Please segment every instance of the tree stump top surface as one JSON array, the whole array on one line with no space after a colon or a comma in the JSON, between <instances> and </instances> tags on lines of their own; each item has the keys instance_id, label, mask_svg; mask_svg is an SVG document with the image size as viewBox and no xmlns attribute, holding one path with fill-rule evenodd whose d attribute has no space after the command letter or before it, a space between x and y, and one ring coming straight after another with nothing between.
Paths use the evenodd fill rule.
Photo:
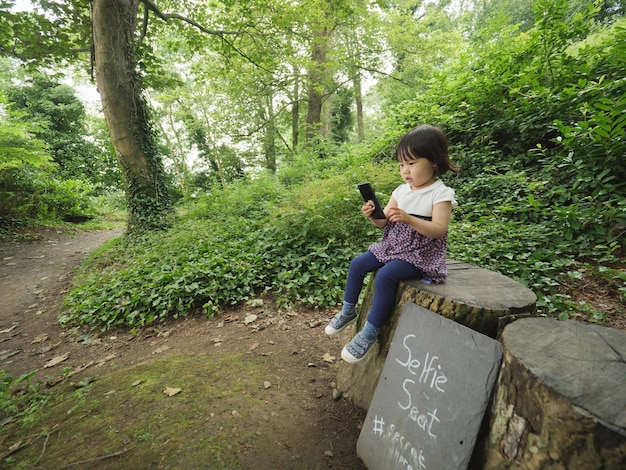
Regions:
<instances>
[{"instance_id":1,"label":"tree stump top surface","mask_svg":"<svg viewBox=\"0 0 626 470\"><path fill-rule=\"evenodd\" d=\"M535 293L520 283L497 272L453 260L447 260L448 276L444 283L438 284L433 283L427 284L419 280L413 280L405 281L404 284L455 302L490 310L500 310L515 313L533 310L537 299Z\"/></svg>"},{"instance_id":2,"label":"tree stump top surface","mask_svg":"<svg viewBox=\"0 0 626 470\"><path fill-rule=\"evenodd\" d=\"M562 321L545 318L527 318L515 321L504 329L502 340L506 349L517 358L536 376L556 392L570 399L573 404L584 413L591 415L608 427L626 436L626 344L626 332L619 330L584 323L572 320Z\"/></svg>"}]
</instances>

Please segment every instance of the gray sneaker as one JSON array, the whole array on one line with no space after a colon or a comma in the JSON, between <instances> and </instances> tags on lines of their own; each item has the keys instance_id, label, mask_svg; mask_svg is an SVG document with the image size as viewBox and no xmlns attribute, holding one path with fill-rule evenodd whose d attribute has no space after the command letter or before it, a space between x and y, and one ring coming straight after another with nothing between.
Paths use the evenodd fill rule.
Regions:
<instances>
[{"instance_id":1,"label":"gray sneaker","mask_svg":"<svg viewBox=\"0 0 626 470\"><path fill-rule=\"evenodd\" d=\"M358 315L356 311L351 315L345 315L342 310L333 317L325 329L325 333L330 336L336 335L344 330L348 326L356 322Z\"/></svg>"},{"instance_id":2,"label":"gray sneaker","mask_svg":"<svg viewBox=\"0 0 626 470\"><path fill-rule=\"evenodd\" d=\"M350 342L343 348L341 353L342 359L351 364L361 361L371 350L373 345L377 342L377 338L370 340L364 337L361 332L358 332Z\"/></svg>"}]
</instances>

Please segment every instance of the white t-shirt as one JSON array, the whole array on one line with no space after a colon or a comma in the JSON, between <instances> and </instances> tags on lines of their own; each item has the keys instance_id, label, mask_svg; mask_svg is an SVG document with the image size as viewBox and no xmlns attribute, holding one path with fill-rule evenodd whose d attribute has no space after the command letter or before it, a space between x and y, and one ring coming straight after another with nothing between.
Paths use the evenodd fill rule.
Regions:
<instances>
[{"instance_id":1,"label":"white t-shirt","mask_svg":"<svg viewBox=\"0 0 626 470\"><path fill-rule=\"evenodd\" d=\"M399 186L393 191L392 196L397 202L399 208L410 214L428 217L432 217L432 209L434 204L446 201L451 201L453 207L457 207L458 203L455 199L455 191L451 188L446 186L441 180L438 180L428 187L415 190L411 189L410 184L406 183Z\"/></svg>"}]
</instances>

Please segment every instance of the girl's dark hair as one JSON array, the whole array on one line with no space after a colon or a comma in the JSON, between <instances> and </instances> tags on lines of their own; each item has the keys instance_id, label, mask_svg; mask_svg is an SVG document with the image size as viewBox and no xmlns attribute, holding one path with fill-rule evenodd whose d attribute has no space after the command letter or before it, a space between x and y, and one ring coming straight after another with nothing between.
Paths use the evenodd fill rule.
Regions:
<instances>
[{"instance_id":1,"label":"girl's dark hair","mask_svg":"<svg viewBox=\"0 0 626 470\"><path fill-rule=\"evenodd\" d=\"M448 152L448 145L447 140L443 131L436 127L429 125L421 125L416 127L403 136L396 149L396 157L398 161L415 160L419 158L425 158L435 164L436 168L436 177L449 171L459 172L459 167L451 162Z\"/></svg>"}]
</instances>

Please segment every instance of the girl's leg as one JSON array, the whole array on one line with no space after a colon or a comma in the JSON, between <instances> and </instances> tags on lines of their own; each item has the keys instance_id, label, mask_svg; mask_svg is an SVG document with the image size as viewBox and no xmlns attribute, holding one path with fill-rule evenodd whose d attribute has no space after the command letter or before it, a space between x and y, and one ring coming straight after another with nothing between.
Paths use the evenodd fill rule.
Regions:
<instances>
[{"instance_id":1,"label":"girl's leg","mask_svg":"<svg viewBox=\"0 0 626 470\"><path fill-rule=\"evenodd\" d=\"M397 287L400 281L422 277L421 271L416 267L407 262L400 260L392 260L386 264L377 272L375 280L374 295L371 309L368 315L367 320L370 324L379 329L385 324L395 303L395 299Z\"/></svg>"},{"instance_id":2,"label":"girl's leg","mask_svg":"<svg viewBox=\"0 0 626 470\"><path fill-rule=\"evenodd\" d=\"M413 278L418 278L422 276L421 271L409 263L399 260L392 260L379 269L376 275L372 307L364 326L343 349L341 354L343 359L351 364L361 361L368 353L376 342L380 328L384 325L388 318L395 301L396 290L400 281Z\"/></svg>"},{"instance_id":3,"label":"girl's leg","mask_svg":"<svg viewBox=\"0 0 626 470\"><path fill-rule=\"evenodd\" d=\"M334 317L325 328L326 334L331 336L339 333L347 327L357 321L357 313L355 307L362 289L364 279L366 274L379 268L383 264L376 260L373 254L368 251L360 255L353 259L350 265L344 296L344 301L342 309Z\"/></svg>"},{"instance_id":4,"label":"girl's leg","mask_svg":"<svg viewBox=\"0 0 626 470\"><path fill-rule=\"evenodd\" d=\"M366 275L384 266L382 262L381 264L372 253L368 251L366 251L352 260L349 269L344 296L344 301L350 304L356 305L363 286L363 282Z\"/></svg>"}]
</instances>

